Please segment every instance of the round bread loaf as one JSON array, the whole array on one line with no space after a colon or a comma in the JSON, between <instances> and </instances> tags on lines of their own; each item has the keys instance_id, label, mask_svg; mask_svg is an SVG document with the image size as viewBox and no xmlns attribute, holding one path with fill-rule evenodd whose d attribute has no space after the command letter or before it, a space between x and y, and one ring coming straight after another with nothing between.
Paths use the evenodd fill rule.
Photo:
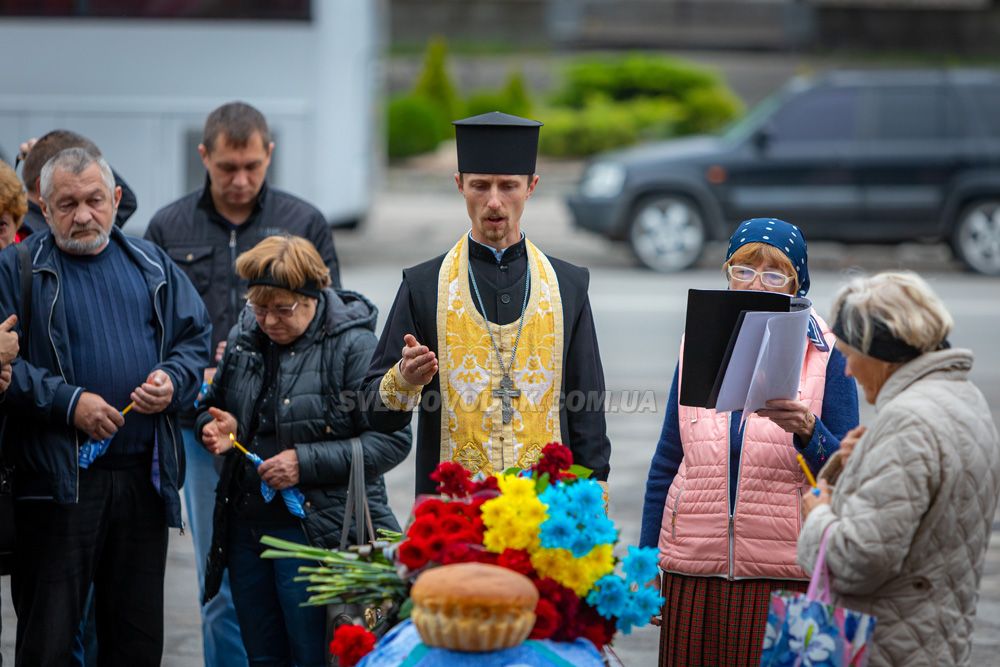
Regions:
<instances>
[{"instance_id":1,"label":"round bread loaf","mask_svg":"<svg viewBox=\"0 0 1000 667\"><path fill-rule=\"evenodd\" d=\"M523 575L503 567L477 563L459 563L430 569L419 575L411 591L411 598L413 602L412 619L425 644L459 651L486 652L516 646L526 639L534 626L538 592L531 580Z\"/></svg>"}]
</instances>

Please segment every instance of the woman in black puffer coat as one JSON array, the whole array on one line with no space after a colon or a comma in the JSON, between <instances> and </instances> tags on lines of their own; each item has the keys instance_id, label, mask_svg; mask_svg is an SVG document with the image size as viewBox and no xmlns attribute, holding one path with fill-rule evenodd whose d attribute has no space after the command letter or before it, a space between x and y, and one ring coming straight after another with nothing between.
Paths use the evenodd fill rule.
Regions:
<instances>
[{"instance_id":1,"label":"woman in black puffer coat","mask_svg":"<svg viewBox=\"0 0 1000 667\"><path fill-rule=\"evenodd\" d=\"M303 667L324 665L325 612L321 607L300 607L308 597L305 583L294 581L300 560L261 560L263 534L328 548L339 546L351 463L351 438L362 439L367 493L374 527L399 530L399 525L389 508L383 474L405 459L412 443L409 428L387 435L370 430L356 398L377 341L373 331L378 311L360 294L330 289L329 272L311 243L295 236L268 237L237 260L237 273L249 282L247 312L231 332L213 383L203 399L195 430L208 450L225 456L215 507L213 540L206 567L205 601L215 595L227 566L235 606L250 664L293 664ZM266 504L259 488L262 480L278 490L296 486L305 496L305 518L293 517L279 496ZM230 445L229 433L264 461L258 468Z\"/></svg>"}]
</instances>

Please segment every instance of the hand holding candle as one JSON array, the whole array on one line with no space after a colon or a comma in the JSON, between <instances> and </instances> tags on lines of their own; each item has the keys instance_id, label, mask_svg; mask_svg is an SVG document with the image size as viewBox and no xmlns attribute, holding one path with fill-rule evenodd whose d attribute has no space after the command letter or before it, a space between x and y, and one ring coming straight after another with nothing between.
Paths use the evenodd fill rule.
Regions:
<instances>
[{"instance_id":1,"label":"hand holding candle","mask_svg":"<svg viewBox=\"0 0 1000 667\"><path fill-rule=\"evenodd\" d=\"M796 458L807 480L813 488L809 494L803 494L802 498L801 509L804 521L808 516L818 505L830 503L830 490L825 480L817 482L801 453L797 453Z\"/></svg>"},{"instance_id":2,"label":"hand holding candle","mask_svg":"<svg viewBox=\"0 0 1000 667\"><path fill-rule=\"evenodd\" d=\"M236 419L232 414L218 408L210 407L207 412L213 419L203 426L201 433L201 440L206 449L213 454L219 455L224 453L233 447L232 440L227 436L238 431L238 425Z\"/></svg>"},{"instance_id":3,"label":"hand holding candle","mask_svg":"<svg viewBox=\"0 0 1000 667\"><path fill-rule=\"evenodd\" d=\"M174 392L174 387L168 374L159 368L150 373L144 382L131 393L131 398L135 406L136 411L142 414L156 414L165 410L171 403Z\"/></svg>"},{"instance_id":4,"label":"hand holding candle","mask_svg":"<svg viewBox=\"0 0 1000 667\"><path fill-rule=\"evenodd\" d=\"M282 499L290 513L299 518L305 518L304 506L306 497L294 486L288 486L280 490ZM230 432L228 437L231 444L246 456L255 466L259 472L264 461L256 454L249 451L236 440L234 433ZM266 503L271 501L277 491L262 479L261 484L261 493ZM268 461L273 461L278 457L274 457ZM296 460L296 472L297 470L297 457Z\"/></svg>"},{"instance_id":5,"label":"hand holding candle","mask_svg":"<svg viewBox=\"0 0 1000 667\"><path fill-rule=\"evenodd\" d=\"M99 439L90 438L84 444L80 446L78 456L78 465L84 469L88 468L94 460L106 453L114 436L113 434L105 438ZM131 403L120 412L123 422L125 415L135 407L135 403Z\"/></svg>"},{"instance_id":6,"label":"hand holding candle","mask_svg":"<svg viewBox=\"0 0 1000 667\"><path fill-rule=\"evenodd\" d=\"M811 487L813 487L813 495L819 495L816 481L804 458L801 453L796 453L797 461Z\"/></svg>"}]
</instances>

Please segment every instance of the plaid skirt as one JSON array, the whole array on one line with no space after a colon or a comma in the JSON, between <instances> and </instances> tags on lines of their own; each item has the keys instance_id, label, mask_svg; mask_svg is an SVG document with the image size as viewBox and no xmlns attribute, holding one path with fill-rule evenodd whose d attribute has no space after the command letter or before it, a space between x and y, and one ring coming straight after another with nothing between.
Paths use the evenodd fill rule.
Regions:
<instances>
[{"instance_id":1,"label":"plaid skirt","mask_svg":"<svg viewBox=\"0 0 1000 667\"><path fill-rule=\"evenodd\" d=\"M771 592L775 590L806 591L809 582L785 580L744 580L730 581L717 577L686 576L664 573L662 591L665 602L662 612L659 658L659 667L758 667L767 620Z\"/></svg>"}]
</instances>

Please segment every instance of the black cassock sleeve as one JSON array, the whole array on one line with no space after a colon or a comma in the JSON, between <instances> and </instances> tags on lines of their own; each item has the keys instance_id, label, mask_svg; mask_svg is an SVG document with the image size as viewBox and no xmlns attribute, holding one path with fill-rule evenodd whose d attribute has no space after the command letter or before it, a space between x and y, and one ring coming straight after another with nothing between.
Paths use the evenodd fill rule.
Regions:
<instances>
[{"instance_id":1,"label":"black cassock sleeve","mask_svg":"<svg viewBox=\"0 0 1000 667\"><path fill-rule=\"evenodd\" d=\"M592 470L594 479L606 481L610 470L611 445L608 437L604 410L605 380L589 297L586 296L568 347L564 372L566 426L564 430L574 457L575 462Z\"/></svg>"},{"instance_id":2,"label":"black cassock sleeve","mask_svg":"<svg viewBox=\"0 0 1000 667\"><path fill-rule=\"evenodd\" d=\"M392 433L405 427L410 424L413 412L394 410L385 405L380 396L379 390L381 381L386 372L401 359L401 351L404 343L403 339L406 334L413 334L421 344L427 344L415 322L409 289L404 278L401 284L381 335L372 357L368 372L362 384L362 398L368 423L374 430L384 433Z\"/></svg>"}]
</instances>

